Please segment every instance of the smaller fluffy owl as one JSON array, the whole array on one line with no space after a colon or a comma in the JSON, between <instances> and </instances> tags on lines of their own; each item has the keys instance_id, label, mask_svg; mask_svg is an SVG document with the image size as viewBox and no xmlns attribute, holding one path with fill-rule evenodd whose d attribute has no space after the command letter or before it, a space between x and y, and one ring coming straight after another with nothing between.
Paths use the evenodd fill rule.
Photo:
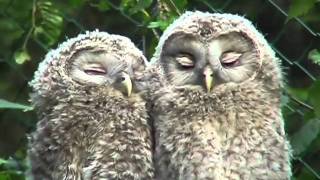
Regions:
<instances>
[{"instance_id":1,"label":"smaller fluffy owl","mask_svg":"<svg viewBox=\"0 0 320 180\"><path fill-rule=\"evenodd\" d=\"M168 180L209 179L220 180L241 179L280 180L289 179L291 175L290 162L290 148L284 130L284 126L280 106L282 80L279 62L274 53L264 38L252 25L249 21L240 16L228 14L214 14L199 12L186 12L164 31L152 60L152 65L156 74L154 80L163 87L151 89L152 100L151 115L154 121L155 133L155 147L156 179Z\"/></svg>"},{"instance_id":2,"label":"smaller fluffy owl","mask_svg":"<svg viewBox=\"0 0 320 180\"><path fill-rule=\"evenodd\" d=\"M36 131L31 135L28 152L31 165L31 173L35 180L46 180L50 179L59 180L70 180L81 179L85 180L104 179L122 179L149 180L154 178L154 170L152 162L152 142L151 138L149 120L145 106L145 102L141 97L142 86L135 79L141 77L146 65L146 59L128 38L121 36L96 31L82 34L63 43L55 50L50 51L45 59L39 66L34 78L30 83L33 91L31 99L39 118Z\"/></svg>"}]
</instances>

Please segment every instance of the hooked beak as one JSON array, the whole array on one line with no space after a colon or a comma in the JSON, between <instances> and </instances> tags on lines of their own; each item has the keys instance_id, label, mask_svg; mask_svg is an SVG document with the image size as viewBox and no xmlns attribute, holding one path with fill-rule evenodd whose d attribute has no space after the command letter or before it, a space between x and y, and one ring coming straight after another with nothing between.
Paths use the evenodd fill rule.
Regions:
<instances>
[{"instance_id":1,"label":"hooked beak","mask_svg":"<svg viewBox=\"0 0 320 180\"><path fill-rule=\"evenodd\" d=\"M130 94L131 96L132 90L132 82L129 75L128 74L123 72L121 75L121 84L123 85L124 89L124 90L129 98Z\"/></svg>"},{"instance_id":2,"label":"hooked beak","mask_svg":"<svg viewBox=\"0 0 320 180\"><path fill-rule=\"evenodd\" d=\"M213 72L211 68L207 67L204 69L203 75L205 76L205 86L207 90L207 92L211 92L210 91L214 85L214 83Z\"/></svg>"}]
</instances>

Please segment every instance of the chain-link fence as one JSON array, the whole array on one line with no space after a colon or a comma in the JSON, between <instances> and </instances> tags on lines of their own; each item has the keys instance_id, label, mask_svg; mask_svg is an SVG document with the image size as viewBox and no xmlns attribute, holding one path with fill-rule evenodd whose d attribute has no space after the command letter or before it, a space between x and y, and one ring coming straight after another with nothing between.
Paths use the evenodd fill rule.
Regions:
<instances>
[{"instance_id":1,"label":"chain-link fence","mask_svg":"<svg viewBox=\"0 0 320 180\"><path fill-rule=\"evenodd\" d=\"M294 151L293 168L294 179L320 179L320 140L319 136L320 126L320 87L319 79L320 69L316 63L320 49L320 10L319 3L314 1L313 11L302 18L291 16L288 11L292 4L302 1L272 0L243 1L227 0L219 0L215 1L203 0L190 1L185 0L133 1L128 0L114 1L96 0L92 1L80 0L65 1L37 0L23 2L18 0L0 0L0 31L3 37L0 53L0 80L1 98L15 102L27 102L29 89L26 83L31 79L38 64L47 52L68 37L72 37L84 31L98 29L112 33L128 36L142 49L147 57L151 57L158 40L166 26L175 18L186 10L198 10L221 13L235 13L246 16L265 36L280 59L281 58L286 81L286 86L283 97L284 104L283 109L287 132ZM34 130L36 118L33 112L24 112L9 110L0 110L0 180L3 173L15 171L19 173L25 171L26 134ZM21 105L19 109L29 108ZM160 7L162 2L166 8ZM13 108L18 109L16 103Z\"/></svg>"}]
</instances>

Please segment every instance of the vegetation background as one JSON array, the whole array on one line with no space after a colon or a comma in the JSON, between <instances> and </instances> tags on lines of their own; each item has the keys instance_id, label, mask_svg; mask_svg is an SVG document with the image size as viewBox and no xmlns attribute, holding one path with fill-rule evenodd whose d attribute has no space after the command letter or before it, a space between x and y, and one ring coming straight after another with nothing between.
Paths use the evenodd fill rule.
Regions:
<instances>
[{"instance_id":1,"label":"vegetation background","mask_svg":"<svg viewBox=\"0 0 320 180\"><path fill-rule=\"evenodd\" d=\"M85 31L97 29L126 36L132 39L148 58L152 57L156 44L164 29L176 18L186 10L199 10L203 11L240 14L250 19L257 28L261 31L282 60L283 69L287 82L283 97L283 111L286 124L286 131L292 145L294 157L292 162L294 179L299 180L307 180L320 179L320 66L320 0L314 0L217 0L213 1L205 0L104 0L0 0L0 180L18 180L26 179L24 173L28 167L26 160L27 135L35 129L37 119L28 101L28 94L30 90L28 83L33 77L34 72L38 65L48 51L67 39Z\"/></svg>"}]
</instances>

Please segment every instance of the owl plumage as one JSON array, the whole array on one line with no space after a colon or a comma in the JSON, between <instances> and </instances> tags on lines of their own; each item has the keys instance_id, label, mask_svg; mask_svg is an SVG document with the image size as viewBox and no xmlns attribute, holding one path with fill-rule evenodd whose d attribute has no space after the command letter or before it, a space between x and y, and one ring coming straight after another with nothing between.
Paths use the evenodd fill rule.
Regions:
<instances>
[{"instance_id":1,"label":"owl plumage","mask_svg":"<svg viewBox=\"0 0 320 180\"><path fill-rule=\"evenodd\" d=\"M258 179L264 180L269 179L277 180L290 178L291 174L290 161L290 147L286 137L280 106L281 89L283 85L280 64L273 51L264 38L249 21L240 16L228 14L209 14L211 13L195 12L186 12L167 28L161 38L152 60L153 72L157 72L158 80L163 83L162 87L152 89L152 98L151 114L154 121L156 150L155 148L156 178L166 180L211 179L221 180L228 179L241 179L245 180Z\"/></svg>"},{"instance_id":2,"label":"owl plumage","mask_svg":"<svg viewBox=\"0 0 320 180\"><path fill-rule=\"evenodd\" d=\"M69 180L81 179L85 180L102 179L152 179L154 175L154 170L152 162L152 144L149 120L145 106L145 102L139 93L143 90L135 78L140 76L146 65L146 59L128 38L103 32L94 31L82 34L63 43L55 50L50 51L43 62L39 66L34 78L30 83L32 89L31 100L34 105L39 118L36 130L30 138L29 149L28 153L32 168L30 172L34 178L39 180L52 179L60 180L64 179Z\"/></svg>"}]
</instances>

